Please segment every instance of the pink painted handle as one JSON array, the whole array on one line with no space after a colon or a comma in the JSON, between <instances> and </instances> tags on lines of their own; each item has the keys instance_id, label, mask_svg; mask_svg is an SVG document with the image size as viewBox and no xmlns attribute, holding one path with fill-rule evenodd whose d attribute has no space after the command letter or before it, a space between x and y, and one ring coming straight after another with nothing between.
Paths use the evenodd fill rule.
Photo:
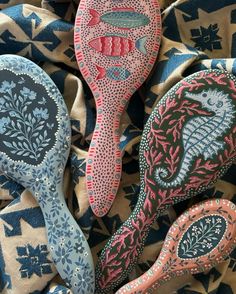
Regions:
<instances>
[{"instance_id":1,"label":"pink painted handle","mask_svg":"<svg viewBox=\"0 0 236 294\"><path fill-rule=\"evenodd\" d=\"M103 100L98 98L97 101L97 120L90 147L87 162L86 170L87 182L87 186L90 204L95 214L101 216L107 213L107 209L111 206L117 192L120 180L122 166L121 161L121 152L119 146L120 139L119 132L120 113L123 111L123 105L119 105L119 100L116 104L118 109L114 108L101 102ZM109 117L105 114L110 112Z\"/></svg>"},{"instance_id":2,"label":"pink painted handle","mask_svg":"<svg viewBox=\"0 0 236 294\"><path fill-rule=\"evenodd\" d=\"M236 243L236 206L231 202L225 199L221 200L209 200L196 205L185 212L175 221L169 230L159 257L151 268L144 274L140 277L122 287L116 294L124 294L151 293L161 285L174 277L189 274L195 274L203 271L208 270L224 260L231 252L234 248Z\"/></svg>"},{"instance_id":3,"label":"pink painted handle","mask_svg":"<svg viewBox=\"0 0 236 294\"><path fill-rule=\"evenodd\" d=\"M128 101L134 92L138 89L148 76L155 62L159 50L161 27L161 22L159 5L157 0L142 0L138 1L128 0L123 3L112 1L81 0L78 9L75 25L75 34L74 38L76 55L79 67L85 79L93 92L97 109L97 121L88 156L86 173L87 179L87 187L91 208L96 215L101 217L108 212L116 196L121 176L121 153L119 147L120 139L119 130L120 118Z\"/></svg>"}]
</instances>

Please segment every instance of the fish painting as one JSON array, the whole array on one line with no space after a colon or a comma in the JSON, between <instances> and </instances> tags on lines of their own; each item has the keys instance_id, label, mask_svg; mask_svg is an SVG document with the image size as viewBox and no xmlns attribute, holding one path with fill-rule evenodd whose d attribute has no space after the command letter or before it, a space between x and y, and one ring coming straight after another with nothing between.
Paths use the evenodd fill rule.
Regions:
<instances>
[{"instance_id":1,"label":"fish painting","mask_svg":"<svg viewBox=\"0 0 236 294\"><path fill-rule=\"evenodd\" d=\"M146 45L147 37L145 36L137 40L136 42L126 37L121 35L117 35L113 34L114 35L109 35L103 36L93 39L89 41L89 45L98 52L99 52L106 56L111 57L121 57L126 55L130 52L134 50L136 48L142 53L146 56L147 52L145 46Z\"/></svg>"},{"instance_id":2,"label":"fish painting","mask_svg":"<svg viewBox=\"0 0 236 294\"><path fill-rule=\"evenodd\" d=\"M130 73L127 69L120 66L121 65L117 65L107 68L109 69L106 69L97 65L96 66L96 67L99 73L97 77L97 80L103 79L103 78L107 77L112 80L118 82L126 80L130 75Z\"/></svg>"},{"instance_id":3,"label":"fish painting","mask_svg":"<svg viewBox=\"0 0 236 294\"><path fill-rule=\"evenodd\" d=\"M118 28L123 29L129 30L130 29L148 25L150 23L150 19L145 15L142 13L137 12L132 8L114 8L113 11L105 13L101 15L95 10L93 9L89 9L89 11L92 17L89 23L88 24L89 26L93 26L98 24L102 22L106 23Z\"/></svg>"}]
</instances>

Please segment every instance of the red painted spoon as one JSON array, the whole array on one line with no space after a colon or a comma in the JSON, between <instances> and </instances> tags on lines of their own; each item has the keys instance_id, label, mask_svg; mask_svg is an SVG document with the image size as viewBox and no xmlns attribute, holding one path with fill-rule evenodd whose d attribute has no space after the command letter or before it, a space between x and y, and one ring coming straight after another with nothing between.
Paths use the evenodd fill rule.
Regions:
<instances>
[{"instance_id":1,"label":"red painted spoon","mask_svg":"<svg viewBox=\"0 0 236 294\"><path fill-rule=\"evenodd\" d=\"M236 206L231 202L227 200L209 200L196 205L184 213L174 222L169 231L164 242L160 255L154 264L145 274L124 286L120 290L115 293L120 294L151 293L162 284L177 276L185 275L190 273L194 274L208 270L224 260L231 252L234 249L236 241Z\"/></svg>"},{"instance_id":2,"label":"red painted spoon","mask_svg":"<svg viewBox=\"0 0 236 294\"><path fill-rule=\"evenodd\" d=\"M236 129L235 122L236 100L236 84L234 76L224 71L218 70L208 70L198 72L182 80L163 96L151 114L144 130L140 146L140 176L141 184L139 197L136 207L128 219L111 238L103 250L97 264L95 273L96 283L96 293L106 293L121 283L136 264L143 249L145 240L153 223L162 211L173 204L200 193L209 187L229 168L236 156Z\"/></svg>"},{"instance_id":3,"label":"red painted spoon","mask_svg":"<svg viewBox=\"0 0 236 294\"><path fill-rule=\"evenodd\" d=\"M93 0L82 0L79 5L75 25L75 33L74 38L76 55L79 67L85 79L93 92L97 109L97 120L88 156L86 169L87 187L91 208L96 215L101 217L108 212L116 195L121 175L121 154L119 146L120 141L119 126L121 116L128 101L133 93L137 90L147 77L153 67L159 49L161 28L161 21L158 0L142 0L138 1L128 0L123 3L104 0L99 1Z\"/></svg>"}]
</instances>

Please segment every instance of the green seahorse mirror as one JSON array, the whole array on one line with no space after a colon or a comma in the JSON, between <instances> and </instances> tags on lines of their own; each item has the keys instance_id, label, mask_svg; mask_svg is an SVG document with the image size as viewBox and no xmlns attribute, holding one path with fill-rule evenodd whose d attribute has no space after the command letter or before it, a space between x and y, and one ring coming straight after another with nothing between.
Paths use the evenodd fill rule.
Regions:
<instances>
[{"instance_id":1,"label":"green seahorse mirror","mask_svg":"<svg viewBox=\"0 0 236 294\"><path fill-rule=\"evenodd\" d=\"M0 170L33 193L41 208L44 216L48 237L49 248L54 262L58 271L69 287L73 289L74 293L94 293L94 272L93 261L90 250L84 235L67 208L62 190L63 175L70 148L71 133L69 116L62 96L53 82L42 69L29 60L22 57L11 55L1 55L0 61ZM86 282L81 286L84 276Z\"/></svg>"},{"instance_id":2,"label":"green seahorse mirror","mask_svg":"<svg viewBox=\"0 0 236 294\"><path fill-rule=\"evenodd\" d=\"M158 215L168 207L187 198L192 197L208 188L229 168L236 156L236 86L235 77L226 71L218 70L207 70L198 72L183 79L167 92L161 99L150 116L145 126L140 145L140 174L141 186L137 205L128 219L111 238L103 250L97 264L96 273L96 285L97 293L107 292L119 285L133 268L142 252L145 240L152 224Z\"/></svg>"}]
</instances>

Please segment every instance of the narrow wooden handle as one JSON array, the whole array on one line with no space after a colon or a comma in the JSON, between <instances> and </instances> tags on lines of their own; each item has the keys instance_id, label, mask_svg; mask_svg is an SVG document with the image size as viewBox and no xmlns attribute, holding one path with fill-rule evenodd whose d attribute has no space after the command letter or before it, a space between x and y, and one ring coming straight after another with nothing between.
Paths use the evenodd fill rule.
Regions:
<instances>
[{"instance_id":1,"label":"narrow wooden handle","mask_svg":"<svg viewBox=\"0 0 236 294\"><path fill-rule=\"evenodd\" d=\"M67 286L73 290L73 293L84 294L82 293L93 294L94 292L94 267L91 252L89 246L83 233L67 208L61 188L57 187L55 191L48 191L49 195L44 196L44 198L37 198L43 213L48 237L48 244L53 261L60 275L65 282Z\"/></svg>"},{"instance_id":2,"label":"narrow wooden handle","mask_svg":"<svg viewBox=\"0 0 236 294\"><path fill-rule=\"evenodd\" d=\"M117 190L119 186L122 166L121 153L119 146L120 142L119 130L120 114L115 108L111 108L110 113L107 113L105 108L98 107L98 112L96 124L92 140L90 145L86 169L87 190L91 207L95 214L100 217L104 216L109 211L117 193Z\"/></svg>"}]
</instances>

